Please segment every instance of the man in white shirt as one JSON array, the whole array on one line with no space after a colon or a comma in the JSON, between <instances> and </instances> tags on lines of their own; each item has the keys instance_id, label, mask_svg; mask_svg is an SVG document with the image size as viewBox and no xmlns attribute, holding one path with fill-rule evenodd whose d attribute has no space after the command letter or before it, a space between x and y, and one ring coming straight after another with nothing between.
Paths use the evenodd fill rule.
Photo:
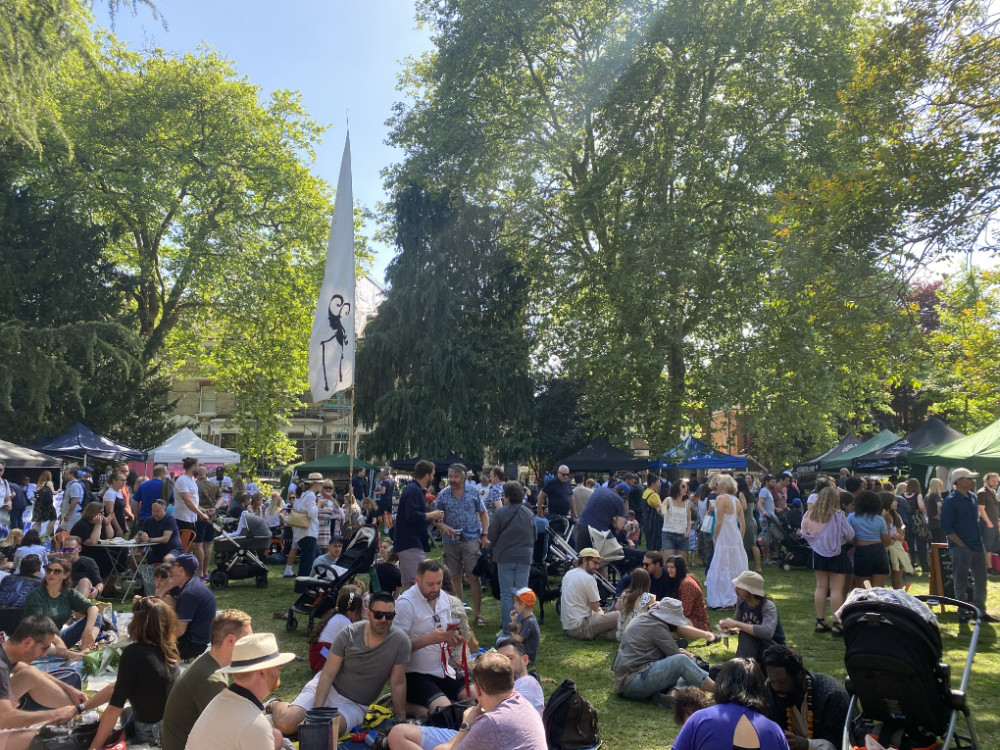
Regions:
<instances>
[{"instance_id":1,"label":"man in white shirt","mask_svg":"<svg viewBox=\"0 0 1000 750\"><path fill-rule=\"evenodd\" d=\"M82 508L80 507L84 494L83 486L77 478L77 472L71 468L66 468L63 473L63 483L64 487L62 499L60 503L59 522L59 530L69 531L81 517Z\"/></svg>"},{"instance_id":2,"label":"man in white shirt","mask_svg":"<svg viewBox=\"0 0 1000 750\"><path fill-rule=\"evenodd\" d=\"M396 624L410 637L412 652L407 668L406 712L412 716L422 716L435 709L467 697L464 681L458 678L454 669L448 664L447 648L458 645L461 639L457 622L451 623L450 606L447 595L442 593L443 567L438 560L431 558L420 562L417 569L416 583L400 596L396 603Z\"/></svg>"},{"instance_id":3,"label":"man in white shirt","mask_svg":"<svg viewBox=\"0 0 1000 750\"><path fill-rule=\"evenodd\" d=\"M174 489L175 505L173 515L180 533L185 529L189 529L192 533L196 533L196 525L198 521L209 522L209 517L199 506L199 491L195 477L199 466L198 458L188 457L183 459L184 473L175 481ZM199 562L199 567L204 568L206 564L204 560L204 552L199 545L192 545L191 551Z\"/></svg>"},{"instance_id":4,"label":"man in white shirt","mask_svg":"<svg viewBox=\"0 0 1000 750\"><path fill-rule=\"evenodd\" d=\"M619 613L615 612L606 613L602 611L595 574L601 565L601 558L597 550L587 547L579 552L578 566L565 574L562 584L561 605L561 621L563 632L570 637L582 640L607 639L615 639Z\"/></svg>"}]
</instances>

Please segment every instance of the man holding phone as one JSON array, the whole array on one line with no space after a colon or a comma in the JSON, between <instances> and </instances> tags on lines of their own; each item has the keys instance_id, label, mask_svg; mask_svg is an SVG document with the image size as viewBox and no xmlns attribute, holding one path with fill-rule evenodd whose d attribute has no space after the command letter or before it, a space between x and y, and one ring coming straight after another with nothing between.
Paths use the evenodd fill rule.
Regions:
<instances>
[{"instance_id":1,"label":"man holding phone","mask_svg":"<svg viewBox=\"0 0 1000 750\"><path fill-rule=\"evenodd\" d=\"M396 603L396 625L409 636L412 652L406 671L406 710L409 715L419 716L467 697L465 685L448 662L447 649L462 642L456 623L451 628L450 605L447 596L440 595L444 569L438 559L424 559L418 566L416 584L401 595Z\"/></svg>"}]
</instances>

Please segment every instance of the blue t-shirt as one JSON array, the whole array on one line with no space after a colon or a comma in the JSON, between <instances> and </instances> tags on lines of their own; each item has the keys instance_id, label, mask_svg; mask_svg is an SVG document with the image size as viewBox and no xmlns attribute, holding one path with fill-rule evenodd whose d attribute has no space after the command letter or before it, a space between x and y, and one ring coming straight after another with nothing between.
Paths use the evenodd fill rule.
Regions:
<instances>
[{"instance_id":1,"label":"blue t-shirt","mask_svg":"<svg viewBox=\"0 0 1000 750\"><path fill-rule=\"evenodd\" d=\"M726 703L709 707L693 713L685 723L673 744L673 750L715 750L738 747L734 740L734 734L738 723L744 715L756 732L759 739L759 744L751 745L770 750L788 750L788 744L781 727L761 714L735 703Z\"/></svg>"},{"instance_id":2,"label":"blue t-shirt","mask_svg":"<svg viewBox=\"0 0 1000 750\"><path fill-rule=\"evenodd\" d=\"M201 579L194 578L189 581L180 592L176 604L176 613L179 621L188 623L185 634L190 642L199 645L208 645L210 641L211 628L216 612L216 600L208 586Z\"/></svg>"},{"instance_id":3,"label":"blue t-shirt","mask_svg":"<svg viewBox=\"0 0 1000 750\"><path fill-rule=\"evenodd\" d=\"M444 523L457 531L461 531L467 537L478 538L482 528L479 513L485 512L485 505L477 492L464 485L461 497L456 497L449 485L439 493L435 502L435 508L444 511ZM458 541L447 536L443 539L445 543L454 543Z\"/></svg>"},{"instance_id":4,"label":"blue t-shirt","mask_svg":"<svg viewBox=\"0 0 1000 750\"><path fill-rule=\"evenodd\" d=\"M616 491L605 488L597 488L589 499L579 519L580 526L584 528L589 526L602 531L607 531L611 529L611 523L616 516L624 517L625 513L623 500Z\"/></svg>"},{"instance_id":5,"label":"blue t-shirt","mask_svg":"<svg viewBox=\"0 0 1000 750\"><path fill-rule=\"evenodd\" d=\"M161 562L167 554L178 552L182 549L182 545L176 520L169 513L161 521L157 521L151 516L142 521L140 530L145 532L151 538L157 538L162 536L169 529L172 533L168 542L152 545L147 558L149 562Z\"/></svg>"},{"instance_id":6,"label":"blue t-shirt","mask_svg":"<svg viewBox=\"0 0 1000 750\"><path fill-rule=\"evenodd\" d=\"M380 513L392 512L392 502L395 486L394 480L390 478L385 478L380 483L380 487L384 490L377 500L377 505Z\"/></svg>"},{"instance_id":7,"label":"blue t-shirt","mask_svg":"<svg viewBox=\"0 0 1000 750\"><path fill-rule=\"evenodd\" d=\"M141 483L133 496L133 500L139 504L139 513L138 517L140 521L151 517L151 506L154 501L160 499L160 494L162 490L162 480L158 478L154 478Z\"/></svg>"},{"instance_id":8,"label":"blue t-shirt","mask_svg":"<svg viewBox=\"0 0 1000 750\"><path fill-rule=\"evenodd\" d=\"M870 542L881 541L881 535L888 535L888 529L884 518L880 515L864 515L860 516L855 513L851 513L848 517L848 521L855 531L855 537L856 541L866 541Z\"/></svg>"}]
</instances>

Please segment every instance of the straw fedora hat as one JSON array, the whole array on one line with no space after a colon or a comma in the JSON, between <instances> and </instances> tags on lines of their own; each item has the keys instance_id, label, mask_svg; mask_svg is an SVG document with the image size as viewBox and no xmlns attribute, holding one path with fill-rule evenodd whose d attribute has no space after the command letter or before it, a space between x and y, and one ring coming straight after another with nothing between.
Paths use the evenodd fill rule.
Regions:
<instances>
[{"instance_id":1,"label":"straw fedora hat","mask_svg":"<svg viewBox=\"0 0 1000 750\"><path fill-rule=\"evenodd\" d=\"M245 636L237 641L234 646L232 662L229 666L217 671L221 674L228 674L254 671L283 665L295 659L294 653L283 653L279 651L275 636L271 633L258 633Z\"/></svg>"},{"instance_id":2,"label":"straw fedora hat","mask_svg":"<svg viewBox=\"0 0 1000 750\"><path fill-rule=\"evenodd\" d=\"M307 482L310 484L319 483L323 483L325 478L321 473L317 472L312 472L307 477Z\"/></svg>"}]
</instances>

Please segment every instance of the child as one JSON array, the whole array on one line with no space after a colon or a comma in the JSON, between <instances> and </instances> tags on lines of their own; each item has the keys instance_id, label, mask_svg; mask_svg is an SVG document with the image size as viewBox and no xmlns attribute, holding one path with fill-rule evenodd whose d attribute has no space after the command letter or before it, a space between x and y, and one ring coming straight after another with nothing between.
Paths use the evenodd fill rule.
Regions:
<instances>
[{"instance_id":1,"label":"child","mask_svg":"<svg viewBox=\"0 0 1000 750\"><path fill-rule=\"evenodd\" d=\"M514 608L510 613L511 620L508 628L512 639L524 645L531 662L535 662L540 642L540 629L533 612L533 607L537 599L535 594L529 587L524 587L515 592L513 603Z\"/></svg>"},{"instance_id":2,"label":"child","mask_svg":"<svg viewBox=\"0 0 1000 750\"><path fill-rule=\"evenodd\" d=\"M630 510L626 512L626 521L624 527L624 532L628 541L628 546L634 549L640 538L640 530L635 511Z\"/></svg>"}]
</instances>

